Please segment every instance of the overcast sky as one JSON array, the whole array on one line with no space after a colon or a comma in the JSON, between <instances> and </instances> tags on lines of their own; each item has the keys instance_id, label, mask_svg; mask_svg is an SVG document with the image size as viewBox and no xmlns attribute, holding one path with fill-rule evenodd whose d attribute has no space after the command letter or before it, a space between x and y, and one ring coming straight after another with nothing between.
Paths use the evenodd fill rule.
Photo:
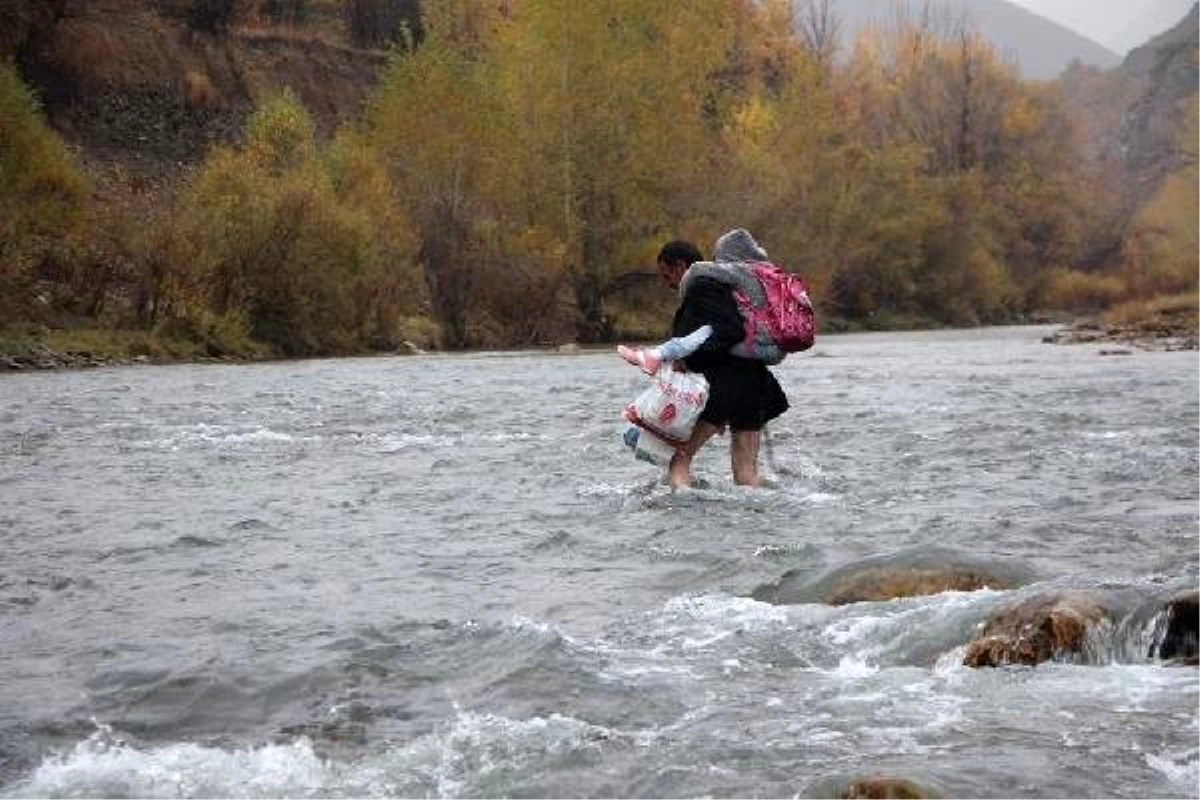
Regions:
<instances>
[{"instance_id":1,"label":"overcast sky","mask_svg":"<svg viewBox=\"0 0 1200 800\"><path fill-rule=\"evenodd\" d=\"M1121 55L1179 22L1193 5L1194 0L1011 0L1023 7L1066 26L1094 40Z\"/></svg>"}]
</instances>

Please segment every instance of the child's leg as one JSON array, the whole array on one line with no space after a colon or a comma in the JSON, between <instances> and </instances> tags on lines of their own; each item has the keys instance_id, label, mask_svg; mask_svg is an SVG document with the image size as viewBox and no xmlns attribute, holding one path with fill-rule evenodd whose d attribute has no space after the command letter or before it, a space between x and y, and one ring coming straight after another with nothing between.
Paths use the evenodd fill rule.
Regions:
<instances>
[{"instance_id":1,"label":"child's leg","mask_svg":"<svg viewBox=\"0 0 1200 800\"><path fill-rule=\"evenodd\" d=\"M617 353L629 363L639 366L645 372L652 375L656 373L662 363L674 361L688 356L701 346L712 333L712 325L704 325L686 336L673 338L653 348L635 350L623 345L617 345Z\"/></svg>"}]
</instances>

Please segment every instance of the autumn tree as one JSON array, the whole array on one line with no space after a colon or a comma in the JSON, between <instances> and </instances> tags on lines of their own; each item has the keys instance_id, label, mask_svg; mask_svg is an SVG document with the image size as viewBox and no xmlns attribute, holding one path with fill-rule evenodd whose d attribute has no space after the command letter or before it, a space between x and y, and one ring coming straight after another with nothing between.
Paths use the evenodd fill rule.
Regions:
<instances>
[{"instance_id":1,"label":"autumn tree","mask_svg":"<svg viewBox=\"0 0 1200 800\"><path fill-rule=\"evenodd\" d=\"M47 125L36 99L11 65L0 63L0 324L26 317L37 307L34 292L35 269L41 268L48 278L56 278L55 252L62 237L70 234L83 218L89 185L62 141Z\"/></svg>"},{"instance_id":2,"label":"autumn tree","mask_svg":"<svg viewBox=\"0 0 1200 800\"><path fill-rule=\"evenodd\" d=\"M723 111L714 104L714 76L731 61L734 24L746 10L741 4L716 0L623 0L607 3L530 3L522 5L499 56L506 95L519 125L515 130L520 191L514 199L525 212L525 221L565 244L571 283L581 317L578 337L586 342L610 338L614 323L605 302L628 274L647 268L666 233L677 235L699 228L720 186L710 180L715 128Z\"/></svg>"},{"instance_id":3,"label":"autumn tree","mask_svg":"<svg viewBox=\"0 0 1200 800\"><path fill-rule=\"evenodd\" d=\"M1167 176L1156 194L1135 215L1126 229L1122 244L1122 252L1130 295L1145 299L1158 294L1171 294L1195 291L1200 275L1198 228L1198 187L1200 183L1197 154L1197 97L1193 94L1182 106L1185 123L1178 133L1177 141L1183 167Z\"/></svg>"},{"instance_id":4,"label":"autumn tree","mask_svg":"<svg viewBox=\"0 0 1200 800\"><path fill-rule=\"evenodd\" d=\"M485 259L486 231L494 226L497 204L503 202L495 186L508 160L515 156L509 134L514 121L506 111L505 99L496 92L496 77L490 58L495 26L502 23L488 5L470 0L456 0L428 8L424 24L427 33L423 45L413 52L394 54L367 113L368 137L391 164L398 199L417 228L419 254L435 316L442 329L443 345L456 348L474 344L470 328L472 312L478 308L478 287Z\"/></svg>"},{"instance_id":5,"label":"autumn tree","mask_svg":"<svg viewBox=\"0 0 1200 800\"><path fill-rule=\"evenodd\" d=\"M1054 89L1024 82L963 19L948 22L925 16L904 21L890 34L871 32L860 38L846 74L864 112L864 131L871 148L877 151L900 145L916 147L925 153L920 192L935 199L946 225L925 242L920 278L913 285L924 313L955 325L1009 318L1038 303L1039 271L1076 260L1081 250L1082 205L1078 192L1085 183L1076 132L1068 118L1061 97Z\"/></svg>"},{"instance_id":6,"label":"autumn tree","mask_svg":"<svg viewBox=\"0 0 1200 800\"><path fill-rule=\"evenodd\" d=\"M419 311L423 287L412 278L411 238L405 216L397 206L387 170L351 132L345 132L327 149L318 143L310 114L294 96L287 92L264 101L248 123L245 145L215 150L192 180L181 198L170 262L188 266L170 276L172 302L178 315L198 326L243 326L250 336L287 355L350 352L368 347L395 347L403 315Z\"/></svg>"},{"instance_id":7,"label":"autumn tree","mask_svg":"<svg viewBox=\"0 0 1200 800\"><path fill-rule=\"evenodd\" d=\"M801 0L795 11L795 24L802 44L820 70L823 79L827 81L834 70L836 58L841 45L843 22L837 8L837 0Z\"/></svg>"}]
</instances>

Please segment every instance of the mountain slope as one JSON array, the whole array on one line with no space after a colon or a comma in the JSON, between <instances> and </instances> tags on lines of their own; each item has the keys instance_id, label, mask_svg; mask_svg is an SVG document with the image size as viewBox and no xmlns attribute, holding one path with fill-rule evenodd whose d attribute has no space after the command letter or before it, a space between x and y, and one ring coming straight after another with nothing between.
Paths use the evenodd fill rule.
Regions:
<instances>
[{"instance_id":1,"label":"mountain slope","mask_svg":"<svg viewBox=\"0 0 1200 800\"><path fill-rule=\"evenodd\" d=\"M1122 159L1130 171L1141 182L1155 187L1169 174L1194 161L1194 153L1188 154L1188 143L1194 145L1190 135L1185 133L1189 116L1195 116L1194 101L1189 107L1187 100L1195 98L1200 74L1197 65L1197 54L1200 47L1200 5L1193 5L1187 17L1170 30L1156 37L1146 44L1131 51L1118 71L1125 73L1146 88L1129 109L1115 136L1114 155Z\"/></svg>"},{"instance_id":2,"label":"mountain slope","mask_svg":"<svg viewBox=\"0 0 1200 800\"><path fill-rule=\"evenodd\" d=\"M1135 13L1109 37L1104 40L1120 52L1126 52L1138 46L1146 40L1167 30L1187 11L1187 0L1157 0L1141 8L1129 9Z\"/></svg>"},{"instance_id":3,"label":"mountain slope","mask_svg":"<svg viewBox=\"0 0 1200 800\"><path fill-rule=\"evenodd\" d=\"M1124 54L1170 28L1187 13L1191 0L1141 0L1134 2L1100 4L1093 0L1011 0L1016 3L1082 34L1119 54Z\"/></svg>"},{"instance_id":4,"label":"mountain slope","mask_svg":"<svg viewBox=\"0 0 1200 800\"><path fill-rule=\"evenodd\" d=\"M999 51L1015 63L1023 77L1035 79L1051 79L1058 76L1073 60L1103 68L1116 67L1120 62L1119 56L1096 42L1064 26L1036 14L1008 0L929 0L928 5L936 31L949 32L960 19L986 36ZM833 10L841 22L844 46L849 46L858 32L869 25L888 27L900 14L917 20L923 13L927 3L905 0L833 0ZM802 9L802 1L796 5Z\"/></svg>"}]
</instances>

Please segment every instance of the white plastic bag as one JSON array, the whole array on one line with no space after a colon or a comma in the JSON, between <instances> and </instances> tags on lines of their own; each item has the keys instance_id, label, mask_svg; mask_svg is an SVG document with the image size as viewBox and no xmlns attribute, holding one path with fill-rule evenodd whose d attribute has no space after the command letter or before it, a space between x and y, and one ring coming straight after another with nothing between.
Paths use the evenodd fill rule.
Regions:
<instances>
[{"instance_id":1,"label":"white plastic bag","mask_svg":"<svg viewBox=\"0 0 1200 800\"><path fill-rule=\"evenodd\" d=\"M707 381L701 373L677 371L665 365L652 378L651 385L623 410L625 419L676 448L685 445L707 401L709 388Z\"/></svg>"},{"instance_id":2,"label":"white plastic bag","mask_svg":"<svg viewBox=\"0 0 1200 800\"><path fill-rule=\"evenodd\" d=\"M668 466L675 453L677 448L644 429L631 424L626 430L623 436L624 443L633 451L635 459L664 467Z\"/></svg>"}]
</instances>

